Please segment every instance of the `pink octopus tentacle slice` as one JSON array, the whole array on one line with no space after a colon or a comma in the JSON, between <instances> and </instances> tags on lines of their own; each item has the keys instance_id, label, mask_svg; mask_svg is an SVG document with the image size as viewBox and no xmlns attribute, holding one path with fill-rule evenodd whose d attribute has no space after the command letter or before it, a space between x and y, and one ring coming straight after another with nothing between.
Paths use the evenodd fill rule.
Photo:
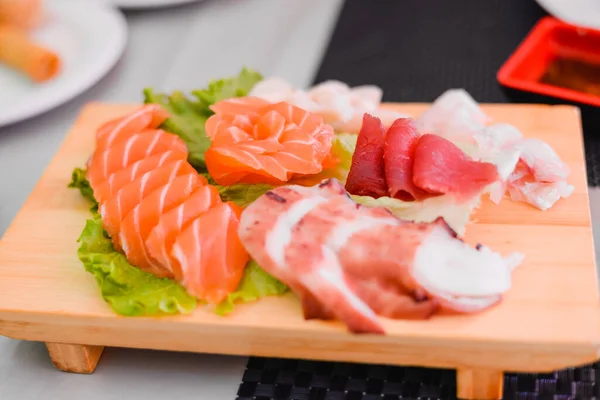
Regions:
<instances>
[{"instance_id":1,"label":"pink octopus tentacle slice","mask_svg":"<svg viewBox=\"0 0 600 400\"><path fill-rule=\"evenodd\" d=\"M459 239L443 220L439 219L431 223L412 223L398 220L387 209L362 207L353 202L339 182L328 180L315 187L285 186L274 189L259 198L244 211L239 228L240 239L252 257L268 272L289 285L301 297L305 318L329 319L333 317L345 323L352 332L383 333L383 328L376 315L407 319L429 319L440 306L463 312L475 312L493 306L510 286L510 276L515 263L514 258L506 259L484 247L472 248Z\"/></svg>"}]
</instances>

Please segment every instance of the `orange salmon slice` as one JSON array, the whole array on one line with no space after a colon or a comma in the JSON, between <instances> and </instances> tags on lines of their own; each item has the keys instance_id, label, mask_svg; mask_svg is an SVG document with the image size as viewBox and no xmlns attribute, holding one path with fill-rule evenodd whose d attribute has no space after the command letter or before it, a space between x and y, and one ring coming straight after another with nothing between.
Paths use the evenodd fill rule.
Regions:
<instances>
[{"instance_id":1,"label":"orange salmon slice","mask_svg":"<svg viewBox=\"0 0 600 400\"><path fill-rule=\"evenodd\" d=\"M242 277L245 266L249 259L249 255L241 243L237 232L241 213L241 209L233 203L228 202L219 204L197 218L184 229L175 241L172 253L179 263L183 277L182 283L189 293L212 304L217 304L226 298L228 294L235 291Z\"/></svg>"},{"instance_id":2,"label":"orange salmon slice","mask_svg":"<svg viewBox=\"0 0 600 400\"><path fill-rule=\"evenodd\" d=\"M206 182L205 178L197 174L191 165L185 161L179 160L150 171L142 175L132 182L126 185L118 191L103 204L100 204L99 211L102 218L104 228L112 239L116 248L121 248L121 243L119 237L122 222L130 213L135 207L141 203L143 199L155 190L171 182L179 176L192 174L197 175L201 182Z\"/></svg>"},{"instance_id":3,"label":"orange salmon slice","mask_svg":"<svg viewBox=\"0 0 600 400\"><path fill-rule=\"evenodd\" d=\"M108 122L104 124L97 130L96 137L96 146L97 152L101 151L119 142L128 138L134 134L149 129L156 129L169 117L168 113L160 105L145 105L131 114Z\"/></svg>"},{"instance_id":4,"label":"orange salmon slice","mask_svg":"<svg viewBox=\"0 0 600 400\"><path fill-rule=\"evenodd\" d=\"M159 222L152 230L146 242L147 248L152 259L154 259L160 264L168 268L172 273L176 280L182 280L181 267L175 258L171 256L173 245L180 234L194 220L216 205L221 203L221 199L218 191L215 186L206 185L196 189L189 198L176 207L160 216Z\"/></svg>"},{"instance_id":5,"label":"orange salmon slice","mask_svg":"<svg viewBox=\"0 0 600 400\"><path fill-rule=\"evenodd\" d=\"M94 190L94 197L99 203L103 203L122 188L146 173L159 168L167 164L177 161L186 161L185 154L177 151L166 151L166 152L154 155L148 158L138 161L123 169L111 175Z\"/></svg>"},{"instance_id":6,"label":"orange salmon slice","mask_svg":"<svg viewBox=\"0 0 600 400\"><path fill-rule=\"evenodd\" d=\"M160 130L146 130L133 135L126 140L118 143L103 151L95 152L88 164L87 178L93 188L97 187L112 174L126 168L137 161L144 159L156 154L163 153L170 150L174 152L184 153L187 159L188 151L185 142L176 135Z\"/></svg>"},{"instance_id":7,"label":"orange salmon slice","mask_svg":"<svg viewBox=\"0 0 600 400\"><path fill-rule=\"evenodd\" d=\"M159 222L161 216L187 199L195 188L202 184L199 180L197 173L179 176L160 187L144 198L122 221L119 235L122 247L130 263L144 270L151 272L160 277L172 277L171 273L157 262L151 259L145 243L152 230Z\"/></svg>"}]
</instances>

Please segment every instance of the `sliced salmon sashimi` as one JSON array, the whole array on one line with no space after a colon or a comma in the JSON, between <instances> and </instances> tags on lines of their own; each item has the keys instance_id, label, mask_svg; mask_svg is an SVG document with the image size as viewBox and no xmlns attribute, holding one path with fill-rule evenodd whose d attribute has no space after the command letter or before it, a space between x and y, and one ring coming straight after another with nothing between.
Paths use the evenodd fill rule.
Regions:
<instances>
[{"instance_id":1,"label":"sliced salmon sashimi","mask_svg":"<svg viewBox=\"0 0 600 400\"><path fill-rule=\"evenodd\" d=\"M133 209L137 206L150 194L157 189L181 175L193 175L198 176L196 172L187 161L179 160L147 172L133 181L125 185L104 203L99 204L99 211L103 220L103 226L117 247L121 248L120 231L122 222L130 213Z\"/></svg>"},{"instance_id":2,"label":"sliced salmon sashimi","mask_svg":"<svg viewBox=\"0 0 600 400\"><path fill-rule=\"evenodd\" d=\"M134 265L142 269L152 272L158 276L162 275L172 277L172 275L168 269L161 266L151 258L145 243L153 228L157 225L162 214L177 206L187 199L200 182L198 180L198 174L194 173L180 176L168 182L148 195L122 220L119 234L121 245L129 261Z\"/></svg>"},{"instance_id":3,"label":"sliced salmon sashimi","mask_svg":"<svg viewBox=\"0 0 600 400\"><path fill-rule=\"evenodd\" d=\"M171 255L174 243L184 229L191 223L207 211L222 202L217 189L211 185L205 185L196 188L195 190L189 197L176 207L161 215L158 223L152 230L146 242L151 257L156 260L161 265L167 267L176 279L180 280L183 278L180 265L177 259Z\"/></svg>"},{"instance_id":4,"label":"sliced salmon sashimi","mask_svg":"<svg viewBox=\"0 0 600 400\"><path fill-rule=\"evenodd\" d=\"M295 176L311 175L321 172L325 161L330 162L329 156L334 136L333 128L323 123L323 118L285 102L272 104L256 97L245 97L220 101L210 108L216 113L209 118L206 124L206 132L213 142L205 154L206 164L211 177L220 185L229 185L237 183L263 183L280 184L286 182Z\"/></svg>"},{"instance_id":5,"label":"sliced salmon sashimi","mask_svg":"<svg viewBox=\"0 0 600 400\"><path fill-rule=\"evenodd\" d=\"M161 107L157 105L148 105L139 109L131 114L103 124L97 131L96 138L96 152L101 151L130 136L132 132L141 132L150 129L150 130L157 129L168 117L168 113Z\"/></svg>"},{"instance_id":6,"label":"sliced salmon sashimi","mask_svg":"<svg viewBox=\"0 0 600 400\"><path fill-rule=\"evenodd\" d=\"M214 305L225 299L227 295L236 289L242 277L245 266L249 260L248 254L241 242L237 233L241 209L232 202L218 204L197 218L186 227L177 238L173 246L173 254L180 266L183 278L182 283L190 293ZM202 242L202 246L197 245Z\"/></svg>"},{"instance_id":7,"label":"sliced salmon sashimi","mask_svg":"<svg viewBox=\"0 0 600 400\"><path fill-rule=\"evenodd\" d=\"M179 153L187 159L188 151L184 141L175 135L161 130L147 130L140 132L134 133L125 140L119 142L99 152L95 152L88 162L88 172L87 177L92 187L96 187L106 180L112 174L130 166L136 162L157 154L161 154L167 151L171 151Z\"/></svg>"},{"instance_id":8,"label":"sliced salmon sashimi","mask_svg":"<svg viewBox=\"0 0 600 400\"><path fill-rule=\"evenodd\" d=\"M149 104L130 114L106 123L99 128L96 135L97 149L87 162L87 176L97 201L104 228L111 238L115 249L124 253L131 264L160 277L174 278L182 283L190 293L210 303L218 303L237 288L249 256L239 241L237 227L241 210L232 204L222 204L218 190L213 186L187 162L188 152L185 142L176 135L159 128L169 115L160 107Z\"/></svg>"},{"instance_id":9,"label":"sliced salmon sashimi","mask_svg":"<svg viewBox=\"0 0 600 400\"><path fill-rule=\"evenodd\" d=\"M95 187L94 196L99 203L103 203L126 185L146 173L170 163L177 161L185 161L185 154L175 151L167 151L143 159L136 162L127 167L109 175L105 181Z\"/></svg>"}]
</instances>

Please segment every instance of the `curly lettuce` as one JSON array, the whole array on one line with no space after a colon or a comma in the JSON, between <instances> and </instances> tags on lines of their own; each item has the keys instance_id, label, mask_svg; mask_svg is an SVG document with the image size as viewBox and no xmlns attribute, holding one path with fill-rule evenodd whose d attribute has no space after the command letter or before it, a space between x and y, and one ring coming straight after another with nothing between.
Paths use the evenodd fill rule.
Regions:
<instances>
[{"instance_id":1,"label":"curly lettuce","mask_svg":"<svg viewBox=\"0 0 600 400\"><path fill-rule=\"evenodd\" d=\"M98 207L98 203L94 197L93 190L90 185L86 177L86 170L79 168L75 168L72 173L72 181L68 184L68 188L78 189L83 197L87 199L92 202L91 212L97 211Z\"/></svg>"},{"instance_id":2,"label":"curly lettuce","mask_svg":"<svg viewBox=\"0 0 600 400\"><path fill-rule=\"evenodd\" d=\"M218 190L223 201L230 201L241 207L246 207L272 188L273 186L265 184L236 184L228 186L217 186Z\"/></svg>"},{"instance_id":3,"label":"curly lettuce","mask_svg":"<svg viewBox=\"0 0 600 400\"><path fill-rule=\"evenodd\" d=\"M190 313L197 307L197 299L189 295L183 287L171 279L159 278L130 264L125 256L114 249L110 239L105 232L99 215L95 214L93 218L87 220L84 228L78 240L80 244L78 255L86 270L94 276L104 299L117 314L127 316L149 316Z\"/></svg>"},{"instance_id":4,"label":"curly lettuce","mask_svg":"<svg viewBox=\"0 0 600 400\"><path fill-rule=\"evenodd\" d=\"M218 102L229 98L246 96L257 83L263 80L263 76L257 72L244 67L237 76L213 81L211 81L206 89L193 90L191 95L195 96L199 105L207 116L214 114L208 107Z\"/></svg>"},{"instance_id":5,"label":"curly lettuce","mask_svg":"<svg viewBox=\"0 0 600 400\"><path fill-rule=\"evenodd\" d=\"M289 290L288 286L281 282L264 271L255 261L251 260L245 268L244 274L236 291L228 295L227 298L215 307L215 312L220 315L226 315L233 311L235 303L245 303L255 301L263 297L268 296L282 295Z\"/></svg>"}]
</instances>

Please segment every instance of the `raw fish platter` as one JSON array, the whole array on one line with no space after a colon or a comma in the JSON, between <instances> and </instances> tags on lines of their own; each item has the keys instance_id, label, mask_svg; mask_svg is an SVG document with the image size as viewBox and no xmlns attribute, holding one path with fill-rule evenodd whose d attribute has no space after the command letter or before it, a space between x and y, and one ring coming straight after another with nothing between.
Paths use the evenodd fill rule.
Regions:
<instances>
[{"instance_id":1,"label":"raw fish platter","mask_svg":"<svg viewBox=\"0 0 600 400\"><path fill-rule=\"evenodd\" d=\"M85 107L59 151L0 243L0 334L13 338L46 342L53 364L65 371L91 373L106 346L456 368L459 398L493 399L502 396L502 372L549 371L596 361L600 345L600 312L579 113L573 106L480 105L465 90L449 88L431 104L382 104L382 88L368 85L353 87L331 80L307 89L295 88L283 79L245 69L237 76L224 78L192 92L161 93L145 88L143 103L124 105L92 103Z\"/></svg>"}]
</instances>

